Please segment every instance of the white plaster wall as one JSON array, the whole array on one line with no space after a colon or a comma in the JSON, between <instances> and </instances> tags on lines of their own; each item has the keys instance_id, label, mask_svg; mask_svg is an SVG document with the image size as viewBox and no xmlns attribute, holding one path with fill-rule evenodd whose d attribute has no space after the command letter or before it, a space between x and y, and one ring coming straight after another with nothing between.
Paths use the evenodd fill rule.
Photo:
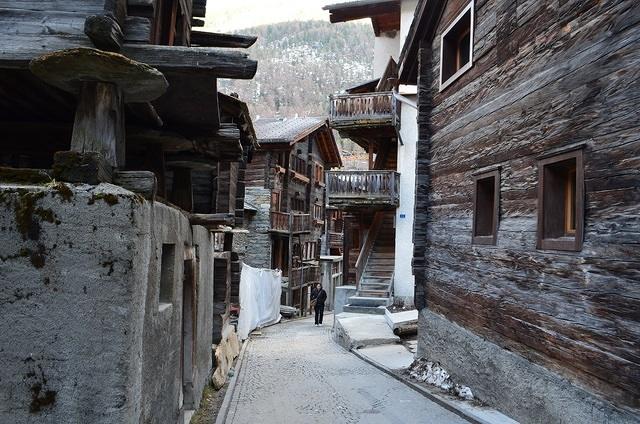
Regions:
<instances>
[{"instance_id":1,"label":"white plaster wall","mask_svg":"<svg viewBox=\"0 0 640 424\"><path fill-rule=\"evenodd\" d=\"M393 57L397 61L399 56L400 46L399 42L400 38L399 33L394 31L390 33L384 33L374 39L374 62L373 66L374 74L374 79L381 77L384 72L389 61L389 57Z\"/></svg>"},{"instance_id":2,"label":"white plaster wall","mask_svg":"<svg viewBox=\"0 0 640 424\"><path fill-rule=\"evenodd\" d=\"M415 10L417 6L418 0L403 0L401 3L401 11L400 34L399 47L401 51L404 44L414 17Z\"/></svg>"},{"instance_id":3,"label":"white plaster wall","mask_svg":"<svg viewBox=\"0 0 640 424\"><path fill-rule=\"evenodd\" d=\"M406 303L413 304L414 288L414 278L411 263L413 252L413 232L415 197L415 171L416 151L418 135L416 119L417 119L417 110L406 104L401 105L401 128L400 133L403 144L398 143L397 169L400 174L400 204L396 211L396 226L394 284L394 297L398 300L402 300ZM409 100L416 101L416 96L408 96Z\"/></svg>"}]
</instances>

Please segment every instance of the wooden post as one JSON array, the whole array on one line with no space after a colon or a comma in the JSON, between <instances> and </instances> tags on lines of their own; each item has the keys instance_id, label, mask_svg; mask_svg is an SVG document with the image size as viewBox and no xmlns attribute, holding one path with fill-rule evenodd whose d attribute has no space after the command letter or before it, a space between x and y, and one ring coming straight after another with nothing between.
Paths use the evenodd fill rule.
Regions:
<instances>
[{"instance_id":1,"label":"wooden post","mask_svg":"<svg viewBox=\"0 0 640 424\"><path fill-rule=\"evenodd\" d=\"M292 278L293 272L292 274L293 266L293 236L291 231L288 236L288 296L289 306L293 306L293 283ZM289 228L291 229L293 222L293 216L291 212L289 212Z\"/></svg>"},{"instance_id":2,"label":"wooden post","mask_svg":"<svg viewBox=\"0 0 640 424\"><path fill-rule=\"evenodd\" d=\"M71 145L71 150L80 153L97 152L101 153L107 163L113 167L125 167L125 140L124 103L121 90L114 84L99 82L84 82L81 89L75 116Z\"/></svg>"},{"instance_id":3,"label":"wooden post","mask_svg":"<svg viewBox=\"0 0 640 424\"><path fill-rule=\"evenodd\" d=\"M193 209L193 198L191 174L191 168L174 168L173 177L173 185L171 201L176 205L183 209L183 210L191 212Z\"/></svg>"},{"instance_id":4,"label":"wooden post","mask_svg":"<svg viewBox=\"0 0 640 424\"><path fill-rule=\"evenodd\" d=\"M373 143L369 143L368 148L368 156L369 156L368 160L368 164L369 170L372 170L374 166L373 146Z\"/></svg>"}]
</instances>

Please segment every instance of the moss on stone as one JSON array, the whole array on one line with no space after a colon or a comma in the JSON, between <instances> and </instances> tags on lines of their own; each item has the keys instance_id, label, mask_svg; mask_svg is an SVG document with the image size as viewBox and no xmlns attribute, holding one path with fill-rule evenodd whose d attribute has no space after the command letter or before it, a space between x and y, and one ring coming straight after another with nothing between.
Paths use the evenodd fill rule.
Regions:
<instances>
[{"instance_id":1,"label":"moss on stone","mask_svg":"<svg viewBox=\"0 0 640 424\"><path fill-rule=\"evenodd\" d=\"M33 213L41 218L41 220L46 221L52 223L56 222L55 215L52 210L48 209L38 208L37 207Z\"/></svg>"},{"instance_id":2,"label":"moss on stone","mask_svg":"<svg viewBox=\"0 0 640 424\"><path fill-rule=\"evenodd\" d=\"M40 233L40 226L37 220L34 219L35 205L38 199L42 198L46 194L43 192L33 192L27 191L19 194L17 202L15 206L15 217L17 229L22 234L24 241L28 238L32 240L38 240Z\"/></svg>"},{"instance_id":3,"label":"moss on stone","mask_svg":"<svg viewBox=\"0 0 640 424\"><path fill-rule=\"evenodd\" d=\"M39 169L16 168L4 167L0 167L0 182L16 183L20 184L39 185L51 182L51 177L45 170Z\"/></svg>"},{"instance_id":4,"label":"moss on stone","mask_svg":"<svg viewBox=\"0 0 640 424\"><path fill-rule=\"evenodd\" d=\"M52 185L52 189L53 189L55 194L59 194L61 197L63 201L68 202L70 203L74 195L74 194L70 187L62 182L58 182Z\"/></svg>"},{"instance_id":5,"label":"moss on stone","mask_svg":"<svg viewBox=\"0 0 640 424\"><path fill-rule=\"evenodd\" d=\"M94 204L96 200L102 200L108 204L109 206L113 206L119 203L119 200L117 195L110 193L100 193L96 194L93 194L91 198L89 199L88 204L90 205Z\"/></svg>"}]
</instances>

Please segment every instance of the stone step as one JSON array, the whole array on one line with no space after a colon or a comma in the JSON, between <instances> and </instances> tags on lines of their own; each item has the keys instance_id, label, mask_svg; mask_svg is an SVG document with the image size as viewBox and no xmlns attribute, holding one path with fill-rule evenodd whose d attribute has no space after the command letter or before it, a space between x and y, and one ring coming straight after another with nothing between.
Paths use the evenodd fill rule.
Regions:
<instances>
[{"instance_id":1,"label":"stone step","mask_svg":"<svg viewBox=\"0 0 640 424\"><path fill-rule=\"evenodd\" d=\"M370 307L385 306L389 306L391 303L391 299L387 298L363 296L356 295L348 298L349 304L355 306L366 306Z\"/></svg>"},{"instance_id":2,"label":"stone step","mask_svg":"<svg viewBox=\"0 0 640 424\"><path fill-rule=\"evenodd\" d=\"M364 314L380 315L384 315L387 308L383 306L377 307L358 306L352 305L345 305L343 308L343 312L357 313Z\"/></svg>"}]
</instances>

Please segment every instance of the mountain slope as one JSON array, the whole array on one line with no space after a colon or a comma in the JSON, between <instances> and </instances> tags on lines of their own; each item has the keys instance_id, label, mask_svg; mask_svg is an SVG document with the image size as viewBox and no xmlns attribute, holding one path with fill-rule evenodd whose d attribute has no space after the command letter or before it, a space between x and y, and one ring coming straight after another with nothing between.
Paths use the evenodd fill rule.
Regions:
<instances>
[{"instance_id":1,"label":"mountain slope","mask_svg":"<svg viewBox=\"0 0 640 424\"><path fill-rule=\"evenodd\" d=\"M321 21L307 21L303 22L287 22L241 30L237 33L258 35L258 42L248 50L251 58L258 60L258 72L252 81L228 80L219 80L219 89L226 93L237 92L241 98L249 103L254 119L260 116L309 116L326 114L328 110L328 94L334 93L372 78L373 36L370 26L356 23L344 24L332 24Z\"/></svg>"}]
</instances>

